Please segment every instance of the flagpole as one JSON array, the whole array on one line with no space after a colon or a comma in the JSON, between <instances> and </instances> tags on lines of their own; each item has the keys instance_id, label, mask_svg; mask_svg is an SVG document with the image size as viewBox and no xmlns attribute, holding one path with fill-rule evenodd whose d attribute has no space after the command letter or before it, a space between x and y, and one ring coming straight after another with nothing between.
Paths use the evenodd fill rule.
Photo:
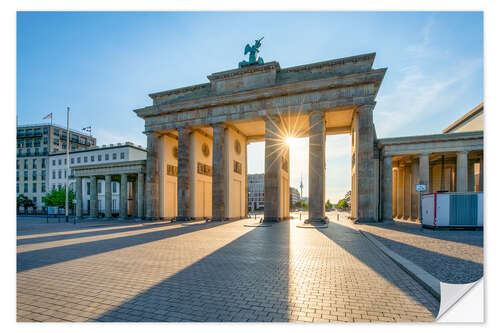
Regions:
<instances>
[{"instance_id":1,"label":"flagpole","mask_svg":"<svg viewBox=\"0 0 500 333\"><path fill-rule=\"evenodd\" d=\"M66 164L67 168L66 177L65 200L65 217L67 224L69 221L68 211L69 205L68 201L69 183L69 174L70 170L69 166L70 166L69 156L70 146L69 141L70 143L69 136L70 138L69 125L69 113L70 109L71 108L67 107L67 138L66 159Z\"/></svg>"}]
</instances>

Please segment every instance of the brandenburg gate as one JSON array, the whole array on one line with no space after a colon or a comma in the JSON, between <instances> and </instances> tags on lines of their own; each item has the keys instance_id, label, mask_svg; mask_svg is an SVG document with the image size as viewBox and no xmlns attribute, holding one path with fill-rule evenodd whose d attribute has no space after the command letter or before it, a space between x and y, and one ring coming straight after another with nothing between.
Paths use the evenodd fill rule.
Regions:
<instances>
[{"instance_id":1,"label":"brandenburg gate","mask_svg":"<svg viewBox=\"0 0 500 333\"><path fill-rule=\"evenodd\" d=\"M352 218L361 221L374 221L380 218L379 161L373 117L376 96L387 68L373 69L374 53L281 69L279 62L260 62L253 64L244 63L241 68L210 74L207 83L149 94L153 105L135 110L136 114L145 120L145 133L147 137L147 154L145 192L145 216L151 219L175 217L178 221L210 217L213 221L247 217L247 143L265 140L265 199L264 222L276 222L289 218L289 149L285 142L286 137L309 137L309 223L325 223L325 151L326 135L351 134Z\"/></svg>"}]
</instances>

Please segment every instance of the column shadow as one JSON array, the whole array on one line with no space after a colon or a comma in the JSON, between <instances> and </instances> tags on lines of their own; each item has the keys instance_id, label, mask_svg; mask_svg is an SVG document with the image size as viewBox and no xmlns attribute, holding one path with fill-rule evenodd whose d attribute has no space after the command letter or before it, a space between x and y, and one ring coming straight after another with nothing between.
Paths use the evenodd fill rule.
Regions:
<instances>
[{"instance_id":1,"label":"column shadow","mask_svg":"<svg viewBox=\"0 0 500 333\"><path fill-rule=\"evenodd\" d=\"M155 231L137 235L126 236L75 244L17 253L17 272L19 272L72 260L103 253L169 238L201 230L209 229L224 224L233 222L222 222L203 224L198 224L179 228Z\"/></svg>"},{"instance_id":2,"label":"column shadow","mask_svg":"<svg viewBox=\"0 0 500 333\"><path fill-rule=\"evenodd\" d=\"M428 272L443 282L458 284L471 283L476 281L483 276L483 264L478 263L468 260L420 248L380 236L370 232L364 231L368 233L390 249L421 267Z\"/></svg>"},{"instance_id":3,"label":"column shadow","mask_svg":"<svg viewBox=\"0 0 500 333\"><path fill-rule=\"evenodd\" d=\"M382 257L387 260L381 260L381 256L385 256L380 251L375 249L373 245L356 230L341 225L330 221L327 229L317 229L317 230L368 266L379 275L417 302L424 306L436 317L439 310L439 302L434 300L430 301L418 291L413 289L411 285L406 284L405 281L397 279L397 275L393 274L393 270L401 270L397 265L388 258ZM369 246L359 246L362 242L368 242Z\"/></svg>"},{"instance_id":4,"label":"column shadow","mask_svg":"<svg viewBox=\"0 0 500 333\"><path fill-rule=\"evenodd\" d=\"M101 321L154 321L177 322L181 321L198 322L253 322L288 321L289 249L290 232L288 223L281 223L269 228L255 228L214 252L124 303L109 311L96 320Z\"/></svg>"},{"instance_id":5,"label":"column shadow","mask_svg":"<svg viewBox=\"0 0 500 333\"><path fill-rule=\"evenodd\" d=\"M101 229L108 227L116 227L108 225L99 226L99 230L80 232L78 233L64 234L49 236L36 237L17 240L17 245L23 245L40 243L79 238L105 235L122 233L132 231L148 229L152 229L168 225L168 223L159 223L161 224L147 225L142 225L130 227L110 229Z\"/></svg>"}]
</instances>

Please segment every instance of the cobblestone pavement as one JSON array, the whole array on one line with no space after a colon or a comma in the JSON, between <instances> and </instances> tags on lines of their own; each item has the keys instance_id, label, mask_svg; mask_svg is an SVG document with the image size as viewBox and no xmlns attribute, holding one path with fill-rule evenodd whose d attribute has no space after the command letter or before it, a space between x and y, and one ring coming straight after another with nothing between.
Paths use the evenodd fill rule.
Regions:
<instances>
[{"instance_id":1,"label":"cobblestone pavement","mask_svg":"<svg viewBox=\"0 0 500 333\"><path fill-rule=\"evenodd\" d=\"M30 235L27 225L17 239L17 321L267 321L331 322L342 321L433 321L438 311L439 302L383 254L357 231L338 223L331 223L327 229L306 229L294 227L299 221L283 222L267 228L250 228L242 226L249 220L240 220L235 222L215 223L198 222L177 224L155 223L92 227L61 225L61 232L53 224L45 234L32 223L35 232Z\"/></svg>"},{"instance_id":2,"label":"cobblestone pavement","mask_svg":"<svg viewBox=\"0 0 500 333\"><path fill-rule=\"evenodd\" d=\"M348 219L340 219L340 223L368 232L388 248L418 265L441 281L449 283L469 283L479 280L483 275L483 231L437 229L439 230L425 229L421 228L420 224L404 222L389 222L369 224L361 224L353 225Z\"/></svg>"}]
</instances>

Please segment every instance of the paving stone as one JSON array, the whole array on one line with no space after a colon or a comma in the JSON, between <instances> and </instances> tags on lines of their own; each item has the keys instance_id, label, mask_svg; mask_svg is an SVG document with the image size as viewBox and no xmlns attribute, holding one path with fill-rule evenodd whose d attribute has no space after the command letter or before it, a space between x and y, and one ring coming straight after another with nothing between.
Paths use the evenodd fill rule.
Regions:
<instances>
[{"instance_id":1,"label":"paving stone","mask_svg":"<svg viewBox=\"0 0 500 333\"><path fill-rule=\"evenodd\" d=\"M18 227L18 259L17 286L18 321L175 321L237 322L280 321L317 322L356 321L433 321L440 305L431 295L354 229L339 223L330 223L327 229L313 229L295 228L299 221L283 222L268 228L244 228L248 220L214 224L195 223L175 224L117 225L88 228L63 224L59 226L49 225L44 232L44 226L31 223L33 230L26 226Z\"/></svg>"}]
</instances>

